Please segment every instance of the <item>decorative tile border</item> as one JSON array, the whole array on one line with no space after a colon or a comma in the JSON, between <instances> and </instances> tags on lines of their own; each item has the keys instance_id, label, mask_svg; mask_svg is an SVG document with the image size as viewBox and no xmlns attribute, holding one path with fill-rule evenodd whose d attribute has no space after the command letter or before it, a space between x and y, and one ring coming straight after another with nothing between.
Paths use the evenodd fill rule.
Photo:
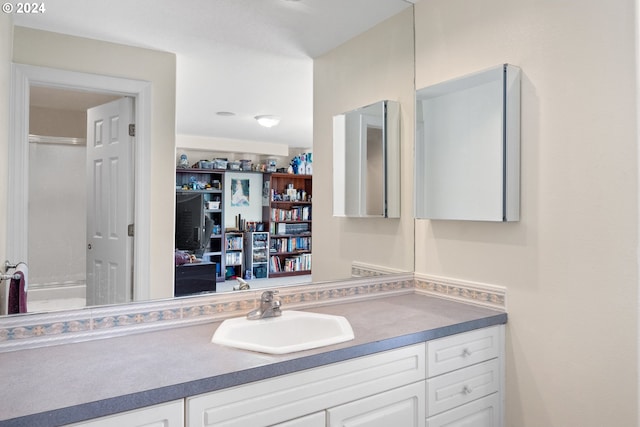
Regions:
<instances>
[{"instance_id":1,"label":"decorative tile border","mask_svg":"<svg viewBox=\"0 0 640 427\"><path fill-rule=\"evenodd\" d=\"M503 311L506 311L506 288L498 286L473 282L457 280L446 278L415 274L415 287L416 293L433 295L456 300L462 302L469 303Z\"/></svg>"},{"instance_id":2,"label":"decorative tile border","mask_svg":"<svg viewBox=\"0 0 640 427\"><path fill-rule=\"evenodd\" d=\"M228 318L240 316L255 308L264 289L189 297L171 300L135 303L120 306L92 308L54 313L8 317L0 319L0 352L4 352L67 343L119 336L129 334L224 320ZM501 310L505 309L505 289L496 286L416 275L406 274L376 275L328 283L283 287L278 290L284 306L290 309L298 309L375 297L415 293L434 295Z\"/></svg>"},{"instance_id":3,"label":"decorative tile border","mask_svg":"<svg viewBox=\"0 0 640 427\"><path fill-rule=\"evenodd\" d=\"M358 261L353 261L351 267L351 277L371 277L392 274L405 274L406 272L399 270L372 264L370 264Z\"/></svg>"}]
</instances>

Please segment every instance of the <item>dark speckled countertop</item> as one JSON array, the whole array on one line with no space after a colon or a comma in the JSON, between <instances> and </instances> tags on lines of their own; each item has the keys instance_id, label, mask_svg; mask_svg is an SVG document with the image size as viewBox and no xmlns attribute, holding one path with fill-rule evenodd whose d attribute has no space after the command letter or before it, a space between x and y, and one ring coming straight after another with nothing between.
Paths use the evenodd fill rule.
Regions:
<instances>
[{"instance_id":1,"label":"dark speckled countertop","mask_svg":"<svg viewBox=\"0 0 640 427\"><path fill-rule=\"evenodd\" d=\"M219 322L72 344L67 344L0 354L0 371L3 383L0 393L0 426L55 426L126 411L284 374L303 370L475 329L506 323L507 313L428 296L409 294L312 308L308 311L346 316L355 332L355 340L322 348L282 355L270 355L228 348L211 343L210 339Z\"/></svg>"}]
</instances>

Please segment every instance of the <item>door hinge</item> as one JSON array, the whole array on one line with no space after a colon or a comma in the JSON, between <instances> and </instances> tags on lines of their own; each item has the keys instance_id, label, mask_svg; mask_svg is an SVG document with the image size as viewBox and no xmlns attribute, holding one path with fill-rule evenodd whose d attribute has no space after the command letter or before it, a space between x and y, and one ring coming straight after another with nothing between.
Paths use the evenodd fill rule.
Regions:
<instances>
[{"instance_id":1,"label":"door hinge","mask_svg":"<svg viewBox=\"0 0 640 427\"><path fill-rule=\"evenodd\" d=\"M129 224L127 228L127 232L129 237L133 237L134 235L134 224Z\"/></svg>"},{"instance_id":2,"label":"door hinge","mask_svg":"<svg viewBox=\"0 0 640 427\"><path fill-rule=\"evenodd\" d=\"M134 137L135 137L135 124L129 124L128 131L129 132L129 136Z\"/></svg>"}]
</instances>

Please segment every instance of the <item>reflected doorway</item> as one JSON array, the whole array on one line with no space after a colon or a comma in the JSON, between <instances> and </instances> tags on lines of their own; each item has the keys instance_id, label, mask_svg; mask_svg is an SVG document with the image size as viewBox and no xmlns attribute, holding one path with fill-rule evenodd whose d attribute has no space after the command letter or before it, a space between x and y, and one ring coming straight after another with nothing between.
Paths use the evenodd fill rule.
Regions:
<instances>
[{"instance_id":1,"label":"reflected doorway","mask_svg":"<svg viewBox=\"0 0 640 427\"><path fill-rule=\"evenodd\" d=\"M19 64L12 64L12 80L10 132L10 138L8 162L7 223L7 260L13 263L26 262L29 258L29 237L28 216L30 208L28 193L29 183L29 145L30 90L35 87L54 88L74 91L107 94L120 98L129 97L135 100L136 136L132 150L135 154L134 202L135 224L133 260L133 301L149 300L150 291L149 272L151 228L148 219L150 215L150 170L151 82Z\"/></svg>"},{"instance_id":2,"label":"reflected doorway","mask_svg":"<svg viewBox=\"0 0 640 427\"><path fill-rule=\"evenodd\" d=\"M87 258L88 246L87 225L91 191L87 191L87 110L123 97L116 95L31 85L29 103L29 166L28 259L30 284L29 299L30 311L46 311L84 307L87 303ZM89 292L89 305L131 301L130 292L127 297L120 296L117 301L107 292ZM89 289L97 288L89 283Z\"/></svg>"}]
</instances>

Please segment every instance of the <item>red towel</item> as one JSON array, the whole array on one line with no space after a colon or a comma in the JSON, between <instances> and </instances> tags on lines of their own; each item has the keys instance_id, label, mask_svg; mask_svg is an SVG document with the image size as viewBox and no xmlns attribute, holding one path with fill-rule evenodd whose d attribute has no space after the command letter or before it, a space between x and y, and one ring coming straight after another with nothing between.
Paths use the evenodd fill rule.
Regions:
<instances>
[{"instance_id":1,"label":"red towel","mask_svg":"<svg viewBox=\"0 0 640 427\"><path fill-rule=\"evenodd\" d=\"M26 289L25 276L23 272L18 270L14 274L14 278L12 278L9 286L8 307L8 314L27 313L27 294Z\"/></svg>"}]
</instances>

